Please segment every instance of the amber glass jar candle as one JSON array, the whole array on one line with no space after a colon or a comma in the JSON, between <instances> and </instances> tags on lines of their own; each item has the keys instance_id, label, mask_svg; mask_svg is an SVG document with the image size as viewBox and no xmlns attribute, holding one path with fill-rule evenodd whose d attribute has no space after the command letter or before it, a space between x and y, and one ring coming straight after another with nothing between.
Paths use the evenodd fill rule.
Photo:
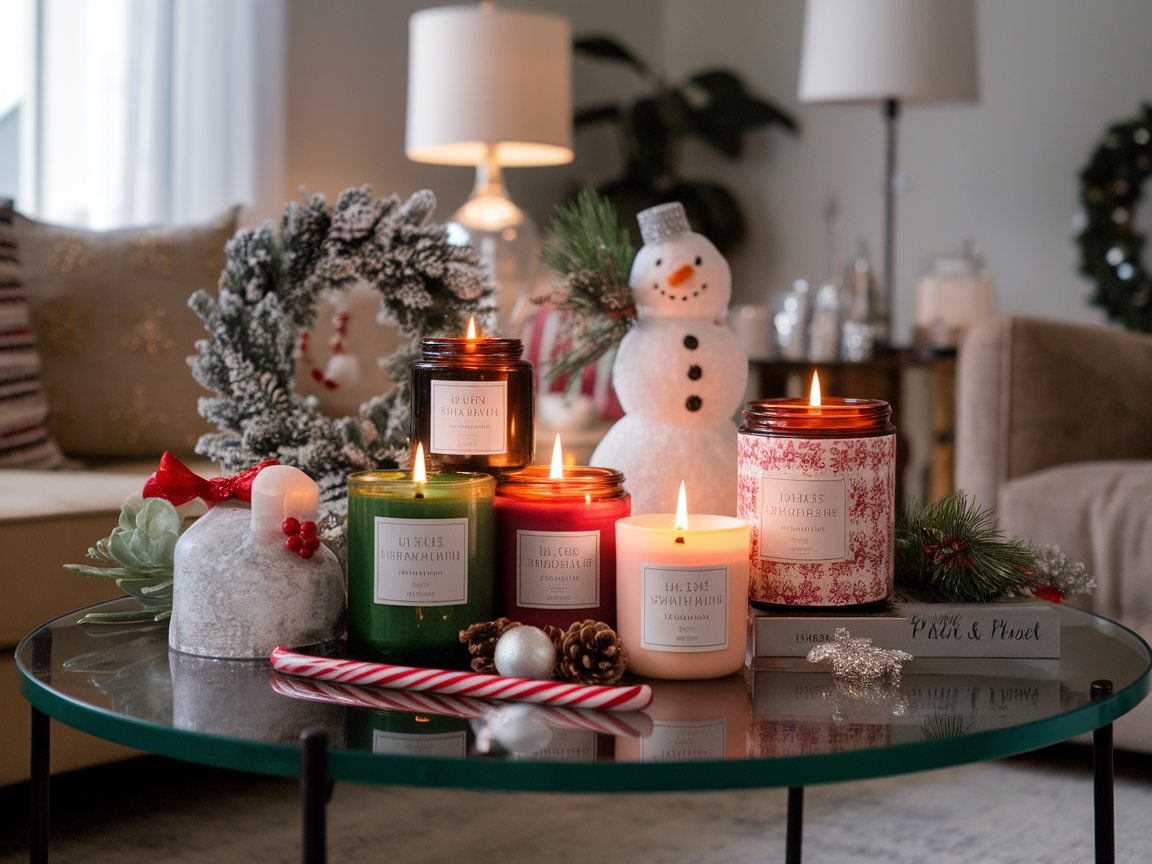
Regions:
<instances>
[{"instance_id":1,"label":"amber glass jar candle","mask_svg":"<svg viewBox=\"0 0 1152 864\"><path fill-rule=\"evenodd\" d=\"M532 363L521 359L522 341L512 338L464 338L423 339L423 358L411 364L412 408L412 438L423 444L431 468L443 471L477 471L491 473L530 465L535 449L534 426L534 389Z\"/></svg>"},{"instance_id":2,"label":"amber glass jar candle","mask_svg":"<svg viewBox=\"0 0 1152 864\"><path fill-rule=\"evenodd\" d=\"M818 389L812 399L780 399L749 402L738 442L738 515L750 524L750 599L753 603L816 606L858 605L883 600L892 592L895 506L895 431L888 402L841 398L819 398Z\"/></svg>"},{"instance_id":3,"label":"amber glass jar candle","mask_svg":"<svg viewBox=\"0 0 1152 864\"><path fill-rule=\"evenodd\" d=\"M566 629L571 623L591 618L616 627L616 521L631 514L631 499L623 487L624 475L606 468L534 465L500 475L495 498L498 614L539 627L550 625Z\"/></svg>"}]
</instances>

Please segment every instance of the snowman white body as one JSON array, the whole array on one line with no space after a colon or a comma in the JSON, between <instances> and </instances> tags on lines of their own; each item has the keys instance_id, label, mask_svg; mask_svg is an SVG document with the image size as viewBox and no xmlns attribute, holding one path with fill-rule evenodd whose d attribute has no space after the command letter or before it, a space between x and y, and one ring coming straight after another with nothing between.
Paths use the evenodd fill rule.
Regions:
<instances>
[{"instance_id":1,"label":"snowman white body","mask_svg":"<svg viewBox=\"0 0 1152 864\"><path fill-rule=\"evenodd\" d=\"M639 215L645 243L633 263L630 279L639 319L620 344L613 369L613 385L626 415L612 427L591 456L590 464L623 471L634 514L675 512L680 482L686 483L691 512L735 516L737 488L737 429L732 418L742 402L748 375L747 358L736 336L725 325L732 281L727 263L707 238L689 231L680 205L662 205Z\"/></svg>"}]
</instances>

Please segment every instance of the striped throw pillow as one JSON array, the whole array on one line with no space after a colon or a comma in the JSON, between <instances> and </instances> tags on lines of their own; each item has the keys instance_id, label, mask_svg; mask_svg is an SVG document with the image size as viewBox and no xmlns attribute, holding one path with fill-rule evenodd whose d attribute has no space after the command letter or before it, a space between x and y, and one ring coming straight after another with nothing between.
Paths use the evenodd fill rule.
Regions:
<instances>
[{"instance_id":1,"label":"striped throw pillow","mask_svg":"<svg viewBox=\"0 0 1152 864\"><path fill-rule=\"evenodd\" d=\"M48 405L40 384L40 359L20 278L18 250L14 232L12 201L0 198L0 468L47 469L66 467L67 461L50 434L47 425Z\"/></svg>"}]
</instances>

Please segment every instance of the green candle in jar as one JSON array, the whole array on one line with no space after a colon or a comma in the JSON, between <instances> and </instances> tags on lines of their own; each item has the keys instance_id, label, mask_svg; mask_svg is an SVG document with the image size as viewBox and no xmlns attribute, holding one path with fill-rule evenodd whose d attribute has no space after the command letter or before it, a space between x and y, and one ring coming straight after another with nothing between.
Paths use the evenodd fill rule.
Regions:
<instances>
[{"instance_id":1,"label":"green candle in jar","mask_svg":"<svg viewBox=\"0 0 1152 864\"><path fill-rule=\"evenodd\" d=\"M348 519L348 638L350 655L357 659L421 666L465 665L468 653L458 638L459 630L494 617L494 479L489 475L465 473L432 473L424 477L422 453L418 453L415 474L399 471L364 472L349 476Z\"/></svg>"}]
</instances>

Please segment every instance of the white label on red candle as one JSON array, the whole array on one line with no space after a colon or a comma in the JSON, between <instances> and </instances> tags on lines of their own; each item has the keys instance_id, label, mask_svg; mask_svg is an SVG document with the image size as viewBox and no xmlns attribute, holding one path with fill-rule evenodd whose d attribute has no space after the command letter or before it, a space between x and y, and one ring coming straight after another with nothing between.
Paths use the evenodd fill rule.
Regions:
<instances>
[{"instance_id":1,"label":"white label on red candle","mask_svg":"<svg viewBox=\"0 0 1152 864\"><path fill-rule=\"evenodd\" d=\"M726 718L718 718L713 720L672 722L666 721L654 721L651 735L640 739L641 761L650 762L724 759L726 750Z\"/></svg>"},{"instance_id":2,"label":"white label on red candle","mask_svg":"<svg viewBox=\"0 0 1152 864\"><path fill-rule=\"evenodd\" d=\"M432 413L429 449L431 453L458 455L493 455L506 453L507 381L463 381L431 380L431 407Z\"/></svg>"},{"instance_id":3,"label":"white label on red candle","mask_svg":"<svg viewBox=\"0 0 1152 864\"><path fill-rule=\"evenodd\" d=\"M432 734L402 733L373 730L372 752L376 754L417 756L440 758L464 758L467 754L466 732L462 730L457 732Z\"/></svg>"},{"instance_id":4,"label":"white label on red candle","mask_svg":"<svg viewBox=\"0 0 1152 864\"><path fill-rule=\"evenodd\" d=\"M600 532L552 532L517 530L517 605L533 608L593 608L600 605L599 588L599 552Z\"/></svg>"},{"instance_id":5,"label":"white label on red candle","mask_svg":"<svg viewBox=\"0 0 1152 864\"><path fill-rule=\"evenodd\" d=\"M760 558L789 562L834 562L849 558L848 529L847 484L844 478L821 480L779 478L765 473L761 479L760 514Z\"/></svg>"},{"instance_id":6,"label":"white label on red candle","mask_svg":"<svg viewBox=\"0 0 1152 864\"><path fill-rule=\"evenodd\" d=\"M461 605L467 602L468 518L418 519L375 517L375 603L408 606L428 606Z\"/></svg>"},{"instance_id":7,"label":"white label on red candle","mask_svg":"<svg viewBox=\"0 0 1152 864\"><path fill-rule=\"evenodd\" d=\"M728 622L728 594L729 568L727 564L708 566L679 566L642 563L642 611L641 647L652 650L678 652L700 652L726 649L729 643Z\"/></svg>"}]
</instances>

